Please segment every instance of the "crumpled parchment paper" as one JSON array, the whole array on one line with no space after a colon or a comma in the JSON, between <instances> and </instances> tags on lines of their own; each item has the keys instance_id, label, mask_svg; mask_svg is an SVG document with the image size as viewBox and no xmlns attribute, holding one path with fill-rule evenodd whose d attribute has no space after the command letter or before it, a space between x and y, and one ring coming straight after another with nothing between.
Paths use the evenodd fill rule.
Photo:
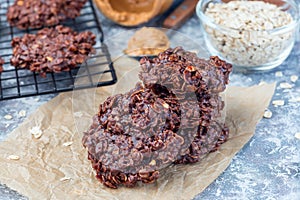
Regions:
<instances>
[{"instance_id":1,"label":"crumpled parchment paper","mask_svg":"<svg viewBox=\"0 0 300 200\"><path fill-rule=\"evenodd\" d=\"M160 178L153 184L142 185L135 188L129 188L121 187L116 190L107 188L97 181L86 152L81 143L82 131L87 130L91 122L91 118L97 111L97 106L113 93L123 92L133 87L137 79L137 72L131 72L133 66L138 66L137 61L134 65L132 60L117 60L115 64L119 77L119 84L113 86L77 91L73 93L63 93L43 105L5 139L0 145L0 182L15 190L31 199L113 199L139 200L168 199L191 199L201 192L211 183L227 168L235 154L245 145L254 134L256 125L263 115L264 111L268 106L274 92L275 84L268 84L244 88L231 86L226 91L226 122L230 129L230 138L219 150L210 154L200 162L195 164L170 166ZM38 140L31 133L40 129L43 133ZM19 160L7 159L11 155L19 156Z\"/></svg>"}]
</instances>

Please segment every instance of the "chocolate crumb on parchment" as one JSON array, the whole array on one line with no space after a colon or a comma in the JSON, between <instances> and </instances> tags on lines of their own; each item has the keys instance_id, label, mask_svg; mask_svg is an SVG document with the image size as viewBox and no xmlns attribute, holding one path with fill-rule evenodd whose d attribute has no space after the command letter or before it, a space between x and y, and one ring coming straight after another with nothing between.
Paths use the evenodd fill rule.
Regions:
<instances>
[{"instance_id":1,"label":"chocolate crumb on parchment","mask_svg":"<svg viewBox=\"0 0 300 200\"><path fill-rule=\"evenodd\" d=\"M144 183L151 183L158 179L164 169L171 164L192 163L199 161L207 154L218 149L220 145L227 140L229 131L221 119L221 112L224 108L224 103L219 93L224 92L232 66L216 57L212 57L208 60L197 58L195 54L185 51L180 47L173 49L168 49L152 59L144 58L140 61L142 69L140 75L143 85L139 83L128 93L111 96L99 106L99 113L94 116L92 125L88 131L83 134L83 145L88 151L88 158L96 172L97 179L109 188L117 188L120 184L131 188L140 181Z\"/></svg>"},{"instance_id":2,"label":"chocolate crumb on parchment","mask_svg":"<svg viewBox=\"0 0 300 200\"><path fill-rule=\"evenodd\" d=\"M10 24L19 28L20 29L35 28L39 28L47 26L54 26L67 19L74 19L80 15L80 12L87 0L46 0L48 1L42 0L15 0L14 4L8 8L7 15L7 19Z\"/></svg>"},{"instance_id":3,"label":"chocolate crumb on parchment","mask_svg":"<svg viewBox=\"0 0 300 200\"><path fill-rule=\"evenodd\" d=\"M96 36L92 32L88 31L77 33L70 28L59 25L53 28L45 28L37 32L37 34L26 34L22 37L17 37L12 39L13 55L11 59L11 64L17 68L21 68L28 69L33 72L38 72L41 76L45 77L47 72L53 72L58 73L63 71L67 71L81 64L87 60L90 54L95 53L93 46L96 42L95 41Z\"/></svg>"}]
</instances>

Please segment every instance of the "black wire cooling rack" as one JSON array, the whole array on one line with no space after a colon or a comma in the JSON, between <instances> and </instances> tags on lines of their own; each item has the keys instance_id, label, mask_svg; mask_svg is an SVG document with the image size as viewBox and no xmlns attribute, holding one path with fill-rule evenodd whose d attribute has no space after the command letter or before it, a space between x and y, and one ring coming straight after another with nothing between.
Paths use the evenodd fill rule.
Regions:
<instances>
[{"instance_id":1,"label":"black wire cooling rack","mask_svg":"<svg viewBox=\"0 0 300 200\"><path fill-rule=\"evenodd\" d=\"M92 31L97 37L97 42L94 47L97 52L95 55L91 56L89 60L83 64L75 68L68 72L54 73L47 73L47 77L42 77L37 73L24 69L17 69L10 65L10 59L12 56L11 40L15 37L21 36L27 33L36 33L38 29L33 29L22 31L14 27L11 27L6 20L6 13L9 6L13 4L14 0L0 0L0 55L5 61L4 70L0 75L0 100L12 99L16 98L47 94L69 91L76 89L81 89L95 87L110 85L115 83L117 79L111 58L107 47L103 41L103 32L100 24L98 20L92 0L89 0L85 5L81 12L81 15L74 20L68 20L62 24L68 26L78 32L87 30Z\"/></svg>"}]
</instances>

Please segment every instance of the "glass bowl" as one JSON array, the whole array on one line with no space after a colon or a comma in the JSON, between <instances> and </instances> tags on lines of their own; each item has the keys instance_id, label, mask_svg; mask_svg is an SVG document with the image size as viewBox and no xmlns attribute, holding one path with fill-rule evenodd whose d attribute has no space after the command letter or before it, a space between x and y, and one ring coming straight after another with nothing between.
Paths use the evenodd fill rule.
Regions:
<instances>
[{"instance_id":1,"label":"glass bowl","mask_svg":"<svg viewBox=\"0 0 300 200\"><path fill-rule=\"evenodd\" d=\"M281 0L279 8L283 11L288 12L291 16L293 20L288 24L274 29L258 30L246 30L242 28L233 28L215 23L213 19L207 16L205 13L210 3L225 3L221 0L200 0L197 5L196 12L201 22L201 28L207 48L212 55L216 55L225 60L232 63L235 68L248 71L268 70L279 66L289 55L294 45L299 29L299 8L297 4L294 0Z\"/></svg>"}]
</instances>

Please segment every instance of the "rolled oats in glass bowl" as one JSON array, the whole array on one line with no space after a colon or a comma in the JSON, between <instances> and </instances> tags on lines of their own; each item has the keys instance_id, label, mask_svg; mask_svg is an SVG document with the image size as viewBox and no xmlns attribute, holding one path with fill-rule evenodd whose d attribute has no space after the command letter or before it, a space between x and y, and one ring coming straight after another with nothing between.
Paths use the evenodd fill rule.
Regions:
<instances>
[{"instance_id":1,"label":"rolled oats in glass bowl","mask_svg":"<svg viewBox=\"0 0 300 200\"><path fill-rule=\"evenodd\" d=\"M232 63L236 68L250 71L265 70L272 69L280 65L289 55L294 45L299 29L299 8L295 0L261 0L251 1L247 0L239 1L231 1L213 0L200 0L197 5L196 12L201 22L201 27L207 47L211 54L216 55Z\"/></svg>"}]
</instances>

